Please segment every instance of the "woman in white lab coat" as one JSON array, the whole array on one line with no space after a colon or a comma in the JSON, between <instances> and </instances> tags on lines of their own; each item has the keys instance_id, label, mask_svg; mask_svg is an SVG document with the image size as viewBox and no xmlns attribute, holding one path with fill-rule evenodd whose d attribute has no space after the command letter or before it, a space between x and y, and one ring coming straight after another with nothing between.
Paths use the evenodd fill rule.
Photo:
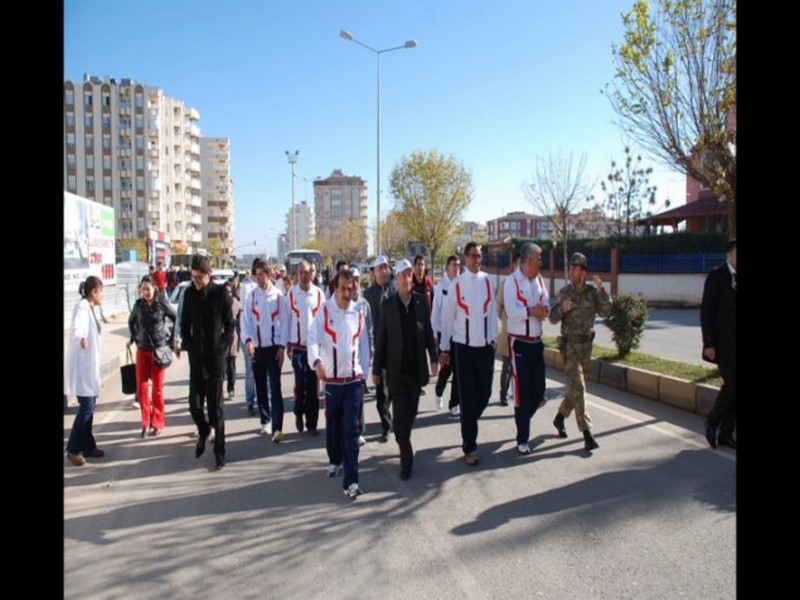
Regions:
<instances>
[{"instance_id":1,"label":"woman in white lab coat","mask_svg":"<svg viewBox=\"0 0 800 600\"><path fill-rule=\"evenodd\" d=\"M103 297L103 284L99 277L89 276L80 286L81 299L73 309L71 327L72 338L70 343L65 373L64 394L76 396L79 404L67 446L67 459L76 466L84 466L86 457L97 458L104 456L104 452L97 447L92 431L94 409L100 388L100 325L92 307L101 305Z\"/></svg>"}]
</instances>

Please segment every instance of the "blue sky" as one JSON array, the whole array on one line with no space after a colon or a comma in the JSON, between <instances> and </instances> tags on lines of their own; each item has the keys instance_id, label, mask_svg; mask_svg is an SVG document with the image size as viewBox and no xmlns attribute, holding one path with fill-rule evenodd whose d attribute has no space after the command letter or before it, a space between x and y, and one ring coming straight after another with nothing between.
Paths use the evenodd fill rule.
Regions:
<instances>
[{"instance_id":1,"label":"blue sky","mask_svg":"<svg viewBox=\"0 0 800 600\"><path fill-rule=\"evenodd\" d=\"M587 175L596 181L608 173L611 157L622 158L624 142L602 88L613 78L611 46L622 39L621 14L632 6L634 0L406 0L402 2L371 0L64 0L64 78L81 81L84 73L136 80L161 89L200 111L202 136L230 138L232 174L235 192L236 246L256 241L256 251L273 253L291 203L291 169L284 151L300 150L294 200L313 202L312 179L329 175L334 168L365 178L368 182L370 226L375 222L376 130L376 54L338 36L342 28L375 49L391 48L414 38L419 46L381 55L381 211L384 216L393 203L388 184L390 169L411 151L433 149L456 156L472 173L476 197L464 218L483 222L513 210L534 211L524 198L521 185L534 169L536 158L558 153L587 156ZM659 204L668 197L674 206L685 202L685 178L649 158L645 149L640 149L655 173ZM253 246L236 251L249 254Z\"/></svg>"}]
</instances>

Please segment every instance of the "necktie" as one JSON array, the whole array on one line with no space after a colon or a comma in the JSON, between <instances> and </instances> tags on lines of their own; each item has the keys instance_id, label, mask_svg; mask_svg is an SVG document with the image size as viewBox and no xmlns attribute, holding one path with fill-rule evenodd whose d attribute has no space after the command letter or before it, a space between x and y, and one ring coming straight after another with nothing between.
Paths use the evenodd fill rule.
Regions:
<instances>
[{"instance_id":1,"label":"necktie","mask_svg":"<svg viewBox=\"0 0 800 600\"><path fill-rule=\"evenodd\" d=\"M736 291L737 287L736 277L736 273L732 273L732 279L731 284L734 291Z\"/></svg>"}]
</instances>

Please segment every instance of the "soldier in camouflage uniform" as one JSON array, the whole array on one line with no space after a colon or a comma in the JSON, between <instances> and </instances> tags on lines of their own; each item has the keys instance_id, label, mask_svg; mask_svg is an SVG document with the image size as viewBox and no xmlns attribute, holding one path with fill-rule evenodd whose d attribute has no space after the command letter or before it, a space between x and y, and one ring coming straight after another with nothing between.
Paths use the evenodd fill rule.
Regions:
<instances>
[{"instance_id":1,"label":"soldier in camouflage uniform","mask_svg":"<svg viewBox=\"0 0 800 600\"><path fill-rule=\"evenodd\" d=\"M584 373L588 368L594 336L593 327L596 315L609 317L612 307L612 300L603 288L603 281L596 275L592 278L594 285L586 282L587 260L584 254L574 252L569 263L569 283L561 289L549 316L550 323L556 324L561 320L561 335L558 340L564 361L567 378L567 393L553 422L560 437L567 438L564 422L574 408L579 430L583 432L586 450L590 451L597 448L598 444L591 432L591 420L585 409L585 386Z\"/></svg>"}]
</instances>

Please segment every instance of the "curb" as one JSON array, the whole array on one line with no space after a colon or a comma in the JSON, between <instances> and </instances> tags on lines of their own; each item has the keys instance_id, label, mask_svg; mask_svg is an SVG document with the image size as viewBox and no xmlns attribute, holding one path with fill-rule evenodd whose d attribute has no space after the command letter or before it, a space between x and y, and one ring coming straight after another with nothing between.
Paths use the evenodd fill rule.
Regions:
<instances>
[{"instance_id":1,"label":"curb","mask_svg":"<svg viewBox=\"0 0 800 600\"><path fill-rule=\"evenodd\" d=\"M591 359L588 371L585 375L588 380L632 393L648 399L660 402L704 416L709 415L720 388L711 385L693 382L629 366ZM558 349L545 347L544 352L546 366L564 371L563 359Z\"/></svg>"}]
</instances>

